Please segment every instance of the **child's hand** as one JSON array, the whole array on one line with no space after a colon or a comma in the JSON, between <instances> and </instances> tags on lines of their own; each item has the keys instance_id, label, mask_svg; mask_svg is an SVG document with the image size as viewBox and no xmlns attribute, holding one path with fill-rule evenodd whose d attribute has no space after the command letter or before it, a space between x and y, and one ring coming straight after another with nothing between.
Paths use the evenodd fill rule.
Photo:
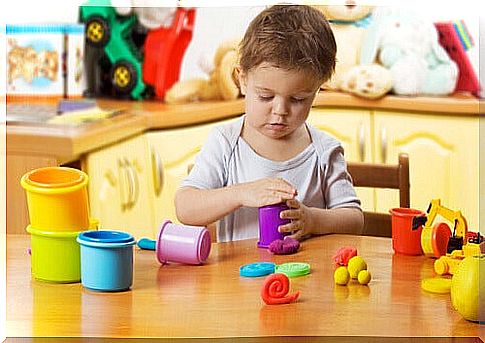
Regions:
<instances>
[{"instance_id":1,"label":"child's hand","mask_svg":"<svg viewBox=\"0 0 485 343\"><path fill-rule=\"evenodd\" d=\"M284 233L292 233L289 237L295 238L300 241L306 239L311 235L312 231L310 216L310 212L309 208L295 199L292 199L285 202L290 209L281 212L280 215L282 219L288 219L292 221L288 224L279 226L279 232Z\"/></svg>"},{"instance_id":2,"label":"child's hand","mask_svg":"<svg viewBox=\"0 0 485 343\"><path fill-rule=\"evenodd\" d=\"M291 184L280 178L266 178L251 182L245 183L237 185L239 195L241 198L241 202L242 206L251 207L259 207L283 202L289 199L293 199L297 194L296 189Z\"/></svg>"}]
</instances>

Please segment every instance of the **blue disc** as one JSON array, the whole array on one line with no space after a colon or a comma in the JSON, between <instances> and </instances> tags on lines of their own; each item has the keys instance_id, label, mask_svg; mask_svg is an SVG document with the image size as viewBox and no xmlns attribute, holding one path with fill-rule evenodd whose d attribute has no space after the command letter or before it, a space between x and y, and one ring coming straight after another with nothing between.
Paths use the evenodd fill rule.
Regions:
<instances>
[{"instance_id":1,"label":"blue disc","mask_svg":"<svg viewBox=\"0 0 485 343\"><path fill-rule=\"evenodd\" d=\"M271 262L256 262L250 264L244 265L240 267L240 276L249 277L256 277L268 275L274 273L275 269L275 264Z\"/></svg>"}]
</instances>

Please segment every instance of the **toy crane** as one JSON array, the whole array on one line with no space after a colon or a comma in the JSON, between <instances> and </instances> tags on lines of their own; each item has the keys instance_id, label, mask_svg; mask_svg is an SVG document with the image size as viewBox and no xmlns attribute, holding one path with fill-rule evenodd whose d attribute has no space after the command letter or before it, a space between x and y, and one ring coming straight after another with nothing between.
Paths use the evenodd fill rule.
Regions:
<instances>
[{"instance_id":1,"label":"toy crane","mask_svg":"<svg viewBox=\"0 0 485 343\"><path fill-rule=\"evenodd\" d=\"M421 237L421 243L424 253L428 256L433 256L438 258L434 263L434 269L437 274L442 275L455 273L460 263L465 257L479 255L485 253L485 243L480 233L468 232L468 229L466 220L460 211L453 211L441 205L440 199L432 199L428 208L426 217L418 217L412 228L424 224ZM453 233L447 224L443 222L432 225L438 214L450 222L454 224Z\"/></svg>"},{"instance_id":2,"label":"toy crane","mask_svg":"<svg viewBox=\"0 0 485 343\"><path fill-rule=\"evenodd\" d=\"M427 210L427 219L423 227L421 239L423 250L426 254L433 254L437 257L437 255L444 255L442 248L438 249L432 247L431 252L428 248L431 241L431 245L441 245L442 247L446 246L446 253L450 253L455 250L461 250L463 245L466 244L466 239L468 231L466 219L462 214L460 210L454 211L441 205L440 199L432 199ZM441 223L433 226L433 223L437 215L440 215L454 225L452 236L446 234L449 230L448 225ZM439 250L440 254L435 250Z\"/></svg>"}]
</instances>

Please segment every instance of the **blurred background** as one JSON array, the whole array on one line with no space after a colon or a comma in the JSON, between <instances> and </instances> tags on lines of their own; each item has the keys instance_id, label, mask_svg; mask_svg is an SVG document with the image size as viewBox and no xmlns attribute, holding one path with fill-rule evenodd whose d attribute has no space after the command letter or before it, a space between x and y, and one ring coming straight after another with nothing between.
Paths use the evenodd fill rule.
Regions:
<instances>
[{"instance_id":1,"label":"blurred background","mask_svg":"<svg viewBox=\"0 0 485 343\"><path fill-rule=\"evenodd\" d=\"M244 7L240 2L233 0L228 1L209 0L205 1L182 1L183 5L198 6L196 21L191 43L187 49L181 66L180 79L185 79L205 75L199 66L201 58L210 57L223 40L235 37L242 36L248 24L255 15L261 11L261 5L275 3L275 1L244 1ZM370 1L364 2L379 5L391 5L415 10L422 16L434 21L464 20L475 45L467 52L477 74L479 70L479 43L480 11L476 2L470 0L462 1L447 0L443 1ZM79 8L85 1L74 0L62 1L45 0L41 1L25 0L11 1L7 8L5 5L0 14L0 19L9 24L19 23L78 22ZM173 5L174 1L168 0L161 0L156 3L162 6ZM128 0L117 0L112 2L115 6L129 4ZM332 4L332 1L305 1L311 4Z\"/></svg>"}]
</instances>

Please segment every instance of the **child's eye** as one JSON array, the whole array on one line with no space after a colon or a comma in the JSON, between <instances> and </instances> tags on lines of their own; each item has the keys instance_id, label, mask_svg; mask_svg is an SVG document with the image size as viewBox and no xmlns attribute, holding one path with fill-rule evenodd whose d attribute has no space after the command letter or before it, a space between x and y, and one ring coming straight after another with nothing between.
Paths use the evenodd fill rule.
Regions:
<instances>
[{"instance_id":1,"label":"child's eye","mask_svg":"<svg viewBox=\"0 0 485 343\"><path fill-rule=\"evenodd\" d=\"M260 100L265 101L269 101L273 99L273 96L261 95L259 97Z\"/></svg>"},{"instance_id":2,"label":"child's eye","mask_svg":"<svg viewBox=\"0 0 485 343\"><path fill-rule=\"evenodd\" d=\"M291 98L291 101L295 103L299 103L304 101L306 99L304 98Z\"/></svg>"}]
</instances>

